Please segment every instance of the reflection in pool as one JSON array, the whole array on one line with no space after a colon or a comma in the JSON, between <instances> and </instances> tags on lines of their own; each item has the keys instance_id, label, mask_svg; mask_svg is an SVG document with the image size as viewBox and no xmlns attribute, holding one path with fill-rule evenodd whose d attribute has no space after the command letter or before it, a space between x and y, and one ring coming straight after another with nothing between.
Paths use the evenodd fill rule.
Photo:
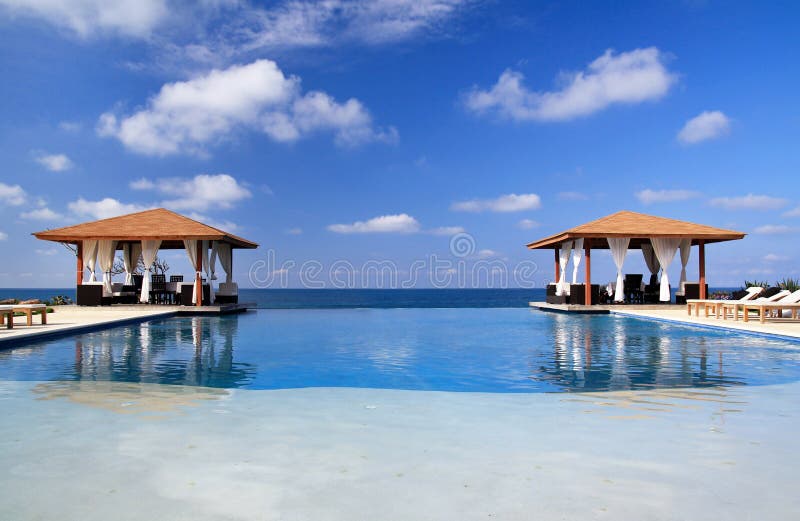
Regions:
<instances>
[{"instance_id":1,"label":"reflection in pool","mask_svg":"<svg viewBox=\"0 0 800 521\"><path fill-rule=\"evenodd\" d=\"M353 309L345 310L267 310L225 317L179 317L126 326L0 351L0 380L101 382L110 381L229 388L269 389L311 387L352 387L423 390L499 392L566 392L691 387L758 385L800 381L800 349L792 342L613 316L571 316L518 309Z\"/></svg>"}]
</instances>

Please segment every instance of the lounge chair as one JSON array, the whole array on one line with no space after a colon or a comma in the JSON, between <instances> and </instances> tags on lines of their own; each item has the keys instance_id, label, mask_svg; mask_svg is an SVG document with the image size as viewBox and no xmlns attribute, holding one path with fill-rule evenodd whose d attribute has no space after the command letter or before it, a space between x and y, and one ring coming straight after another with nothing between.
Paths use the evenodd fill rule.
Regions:
<instances>
[{"instance_id":1,"label":"lounge chair","mask_svg":"<svg viewBox=\"0 0 800 521\"><path fill-rule=\"evenodd\" d=\"M6 329L13 329L13 324L14 310L12 305L0 305L0 325L6 324Z\"/></svg>"},{"instance_id":2,"label":"lounge chair","mask_svg":"<svg viewBox=\"0 0 800 521\"><path fill-rule=\"evenodd\" d=\"M623 289L626 303L643 303L643 297L644 293L642 287L642 282L643 274L626 274L623 283Z\"/></svg>"},{"instance_id":3,"label":"lounge chair","mask_svg":"<svg viewBox=\"0 0 800 521\"><path fill-rule=\"evenodd\" d=\"M763 291L763 287L754 286L746 288L746 295L740 299L735 301L715 299L686 299L687 311L688 316L692 314L692 309L694 306L695 316L699 316L700 308L704 308L705 317L709 318L709 310L713 310L717 318L719 318L719 312L724 304L732 304L736 302L749 301L754 299Z\"/></svg>"},{"instance_id":4,"label":"lounge chair","mask_svg":"<svg viewBox=\"0 0 800 521\"><path fill-rule=\"evenodd\" d=\"M23 312L26 316L27 322L27 326L33 326L33 314L36 310L40 312L41 322L42 326L47 324L47 306L44 304L18 304L12 306L13 312Z\"/></svg>"},{"instance_id":5,"label":"lounge chair","mask_svg":"<svg viewBox=\"0 0 800 521\"><path fill-rule=\"evenodd\" d=\"M238 303L238 285L235 281L230 283L220 283L215 296L215 302L220 304L225 303Z\"/></svg>"},{"instance_id":6,"label":"lounge chair","mask_svg":"<svg viewBox=\"0 0 800 521\"><path fill-rule=\"evenodd\" d=\"M675 304L686 304L690 300L700 300L700 286L699 282L692 282L684 281L680 286L678 290L675 294ZM706 295L708 293L708 284L705 284Z\"/></svg>"},{"instance_id":7,"label":"lounge chair","mask_svg":"<svg viewBox=\"0 0 800 521\"><path fill-rule=\"evenodd\" d=\"M757 298L747 301L743 300L737 301L723 301L723 302L718 309L717 316L718 319L721 313L723 320L727 320L728 312L731 311L734 320L738 320L738 305L748 303L762 303L767 304L779 301L787 297L791 292L787 290L779 290L778 292L768 296L760 296ZM765 289L765 293L769 292Z\"/></svg>"},{"instance_id":8,"label":"lounge chair","mask_svg":"<svg viewBox=\"0 0 800 521\"><path fill-rule=\"evenodd\" d=\"M800 289L789 294L778 300L770 302L761 302L755 301L736 304L734 308L734 319L738 320L738 307L741 306L743 311L743 321L749 322L749 311L758 311L760 323L765 323L766 311L778 311L779 317L784 309L790 310L792 319L796 319L800 305Z\"/></svg>"}]
</instances>

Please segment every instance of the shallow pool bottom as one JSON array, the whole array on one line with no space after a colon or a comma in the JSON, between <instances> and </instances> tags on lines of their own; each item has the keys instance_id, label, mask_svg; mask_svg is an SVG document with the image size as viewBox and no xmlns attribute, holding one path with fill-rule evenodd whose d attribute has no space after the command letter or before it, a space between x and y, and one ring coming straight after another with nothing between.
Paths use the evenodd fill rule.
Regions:
<instances>
[{"instance_id":1,"label":"shallow pool bottom","mask_svg":"<svg viewBox=\"0 0 800 521\"><path fill-rule=\"evenodd\" d=\"M567 394L519 394L440 392L337 388L274 390L232 390L135 382L0 382L0 402L5 419L0 425L0 488L0 519L37 519L350 520L595 519L799 519L797 485L798 452L795 439L800 417L800 384Z\"/></svg>"}]
</instances>

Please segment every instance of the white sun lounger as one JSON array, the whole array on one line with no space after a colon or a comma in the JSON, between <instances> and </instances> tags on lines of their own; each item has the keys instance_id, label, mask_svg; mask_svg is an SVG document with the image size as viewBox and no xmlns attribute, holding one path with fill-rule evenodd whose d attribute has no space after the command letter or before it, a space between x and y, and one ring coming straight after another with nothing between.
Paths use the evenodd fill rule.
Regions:
<instances>
[{"instance_id":1,"label":"white sun lounger","mask_svg":"<svg viewBox=\"0 0 800 521\"><path fill-rule=\"evenodd\" d=\"M790 310L792 319L796 319L800 306L800 289L778 300L770 302L759 302L758 299L752 302L738 303L734 305L734 320L738 319L738 309L740 305L743 312L743 321L749 322L749 311L758 311L760 323L765 323L766 311L779 311L779 315L785 309Z\"/></svg>"},{"instance_id":2,"label":"white sun lounger","mask_svg":"<svg viewBox=\"0 0 800 521\"><path fill-rule=\"evenodd\" d=\"M727 320L728 312L732 313L734 320L738 320L738 307L740 304L753 303L764 303L766 304L780 301L790 295L792 293L787 290L782 290L777 293L769 297L759 297L750 301L729 301L721 305L718 310L717 317L718 319L721 311L722 320Z\"/></svg>"},{"instance_id":3,"label":"white sun lounger","mask_svg":"<svg viewBox=\"0 0 800 521\"><path fill-rule=\"evenodd\" d=\"M740 302L749 301L755 299L757 295L763 291L763 288L756 286L751 286L746 289L747 294L742 298L736 301L713 299L689 299L686 301L687 307L687 314L691 316L693 306L695 311L695 316L699 316L701 307L704 309L705 317L709 318L709 311L712 310L717 318L719 318L719 313L723 304L730 304L733 302Z\"/></svg>"}]
</instances>

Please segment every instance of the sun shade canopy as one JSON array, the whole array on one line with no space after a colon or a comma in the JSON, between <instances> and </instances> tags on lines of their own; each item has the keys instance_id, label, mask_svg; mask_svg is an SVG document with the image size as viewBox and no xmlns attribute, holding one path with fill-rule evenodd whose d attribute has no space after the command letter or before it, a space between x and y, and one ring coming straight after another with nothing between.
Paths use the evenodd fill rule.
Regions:
<instances>
[{"instance_id":1,"label":"sun shade canopy","mask_svg":"<svg viewBox=\"0 0 800 521\"><path fill-rule=\"evenodd\" d=\"M581 238L584 239L584 246L594 249L609 249L608 238L630 238L629 248L638 249L644 243L649 243L651 238L670 238L691 239L692 244L720 242L745 238L745 233L715 227L628 211L621 211L611 215L580 225L528 244L528 249L549 249L556 248L563 242Z\"/></svg>"},{"instance_id":2,"label":"sun shade canopy","mask_svg":"<svg viewBox=\"0 0 800 521\"><path fill-rule=\"evenodd\" d=\"M75 244L85 240L114 240L120 243L147 240L162 240L160 249L184 249L184 240L216 241L230 244L232 248L255 249L258 244L163 208L159 208L35 233L33 234L38 239Z\"/></svg>"}]
</instances>

